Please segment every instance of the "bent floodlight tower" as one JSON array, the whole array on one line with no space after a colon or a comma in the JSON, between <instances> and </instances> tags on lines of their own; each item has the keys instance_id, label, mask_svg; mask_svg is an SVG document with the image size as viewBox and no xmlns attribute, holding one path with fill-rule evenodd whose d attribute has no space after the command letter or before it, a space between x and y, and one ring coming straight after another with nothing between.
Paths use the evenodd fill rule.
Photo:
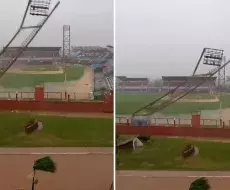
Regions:
<instances>
[{"instance_id":1,"label":"bent floodlight tower","mask_svg":"<svg viewBox=\"0 0 230 190\"><path fill-rule=\"evenodd\" d=\"M209 81L213 76L217 74L227 66L230 62L230 60L226 62L222 63L223 59L223 50L214 49L208 48L204 48L200 57L197 64L196 65L192 75L191 78L198 76L200 76L198 80L194 80L181 82L178 86L168 92L159 98L142 107L135 111L132 115L132 117L139 116L148 116L160 111L174 103L178 101L187 95L193 92L200 86L204 83ZM203 64L208 65L214 66L214 68L205 74L199 75L195 75L198 68L202 59L203 59ZM183 90L178 88L183 87Z\"/></svg>"},{"instance_id":2,"label":"bent floodlight tower","mask_svg":"<svg viewBox=\"0 0 230 190\"><path fill-rule=\"evenodd\" d=\"M33 40L47 21L48 20L59 5L61 1L58 1L52 9L50 12L50 8L51 0L29 0L20 26L16 33L8 43L0 52L0 57L3 56L4 58L4 53L7 52L7 51L9 47L12 43L22 31L30 29L34 29L32 31L22 43L21 46L20 46L15 49L15 53L16 54L11 57L7 57L4 59L4 63L0 65L0 79L7 71L16 61L21 55L23 52ZM25 25L25 20L26 22L27 17L30 17L33 16L41 17L40 21L38 24L29 26Z\"/></svg>"},{"instance_id":3,"label":"bent floodlight tower","mask_svg":"<svg viewBox=\"0 0 230 190\"><path fill-rule=\"evenodd\" d=\"M197 63L193 72L193 75L195 75L198 68L201 62L201 61L203 57L203 64L206 65L215 66L220 67L222 62L223 56L223 50L210 48L204 48L198 61L198 63Z\"/></svg>"}]
</instances>

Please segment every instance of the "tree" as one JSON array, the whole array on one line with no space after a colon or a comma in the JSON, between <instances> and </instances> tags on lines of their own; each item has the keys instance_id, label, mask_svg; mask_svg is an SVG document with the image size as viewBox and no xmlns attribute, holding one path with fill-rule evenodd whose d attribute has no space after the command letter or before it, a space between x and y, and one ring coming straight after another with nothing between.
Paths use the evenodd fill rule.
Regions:
<instances>
[{"instance_id":1,"label":"tree","mask_svg":"<svg viewBox=\"0 0 230 190\"><path fill-rule=\"evenodd\" d=\"M36 176L36 170L40 170L41 171L55 173L56 171L56 165L54 161L48 156L44 157L40 159L36 160L33 166L33 173L32 186L32 190L34 190L35 186L38 182Z\"/></svg>"},{"instance_id":2,"label":"tree","mask_svg":"<svg viewBox=\"0 0 230 190\"><path fill-rule=\"evenodd\" d=\"M199 178L192 182L190 186L189 190L210 190L211 187L210 186L207 179L203 177Z\"/></svg>"}]
</instances>

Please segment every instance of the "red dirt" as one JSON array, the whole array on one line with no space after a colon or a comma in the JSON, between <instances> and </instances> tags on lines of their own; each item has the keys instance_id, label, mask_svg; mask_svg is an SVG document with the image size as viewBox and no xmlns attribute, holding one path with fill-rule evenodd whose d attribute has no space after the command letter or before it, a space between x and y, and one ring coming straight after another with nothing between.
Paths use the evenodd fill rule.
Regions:
<instances>
[{"instance_id":1,"label":"red dirt","mask_svg":"<svg viewBox=\"0 0 230 190\"><path fill-rule=\"evenodd\" d=\"M51 174L44 172L38 172L37 177L39 181L36 186L36 190L71 190L75 189L86 190L108 190L112 182L113 178L113 154L101 155L92 154L90 155L50 155L56 161L57 165L57 171L55 174ZM1 181L0 185L0 189L9 190L16 190L22 188L26 190L31 189L31 180L28 176L32 171L33 162L37 159L43 157L43 155L0 155L0 161L1 165L0 174ZM32 149L28 149L21 152L28 152ZM35 148L32 152L38 152ZM20 151L16 149L15 152L20 152ZM1 152L5 150L2 148ZM61 149L65 151L67 149ZM45 150L48 152L48 149ZM8 152L10 151L6 149ZM40 152L42 152L40 148Z\"/></svg>"},{"instance_id":2,"label":"red dirt","mask_svg":"<svg viewBox=\"0 0 230 190\"><path fill-rule=\"evenodd\" d=\"M137 190L141 189L146 190L158 189L165 190L175 189L176 190L184 190L189 189L190 183L196 179L196 177L190 177L193 176L200 176L200 172L169 172L165 171L149 172L134 171L132 172L117 172L116 183L116 189L119 190L126 190L128 189ZM211 176L208 179L212 190L229 190L230 184L229 176L230 172L225 173L223 172L218 174L217 172L205 172L205 174ZM133 176L121 176L123 175L135 175ZM155 175L151 176L151 174L152 173ZM229 177L222 177L223 174L223 176L227 176ZM146 177L140 177L144 175ZM216 177L213 176L216 175Z\"/></svg>"},{"instance_id":3,"label":"red dirt","mask_svg":"<svg viewBox=\"0 0 230 190\"><path fill-rule=\"evenodd\" d=\"M89 118L113 118L113 114L109 113L67 113L51 112L29 112L31 111L25 112L21 111L17 111L17 113L28 113L28 112L33 114L44 115L54 115L59 116L70 117L74 117Z\"/></svg>"}]
</instances>

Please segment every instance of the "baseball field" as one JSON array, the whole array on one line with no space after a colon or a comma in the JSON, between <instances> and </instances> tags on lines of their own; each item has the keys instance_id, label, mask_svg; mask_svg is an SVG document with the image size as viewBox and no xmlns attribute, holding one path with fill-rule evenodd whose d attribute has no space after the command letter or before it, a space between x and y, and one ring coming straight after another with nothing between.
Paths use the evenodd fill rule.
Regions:
<instances>
[{"instance_id":1,"label":"baseball field","mask_svg":"<svg viewBox=\"0 0 230 190\"><path fill-rule=\"evenodd\" d=\"M161 111L162 114L168 115L172 115L189 114L199 112L202 110L215 110L219 109L220 105L219 99L216 96L207 94L196 94L194 95L190 95L185 97L184 100L177 102L174 104ZM119 115L129 115L140 108L155 100L161 96L164 95L159 93L149 94L125 94L117 93L116 96L116 113ZM228 94L223 94L220 99L222 106L223 109L230 108L230 95Z\"/></svg>"},{"instance_id":2,"label":"baseball field","mask_svg":"<svg viewBox=\"0 0 230 190\"><path fill-rule=\"evenodd\" d=\"M66 72L66 80L69 81L75 81L80 79L84 74L84 67L80 66L81 65L73 66L67 66L65 71L63 67L56 65L21 65L19 66L15 66L8 71L1 79L0 81L0 85L5 88L9 88L36 87L34 86L39 85L43 84L47 82L64 82L65 78L65 73L63 72Z\"/></svg>"}]
</instances>

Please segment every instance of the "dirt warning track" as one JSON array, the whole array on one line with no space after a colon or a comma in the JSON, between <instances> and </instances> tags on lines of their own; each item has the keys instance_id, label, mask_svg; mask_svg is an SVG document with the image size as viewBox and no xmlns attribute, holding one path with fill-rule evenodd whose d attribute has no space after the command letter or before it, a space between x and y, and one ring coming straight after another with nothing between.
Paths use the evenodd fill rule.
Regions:
<instances>
[{"instance_id":1,"label":"dirt warning track","mask_svg":"<svg viewBox=\"0 0 230 190\"><path fill-rule=\"evenodd\" d=\"M0 163L1 167L0 174L1 181L0 185L0 189L9 190L16 190L22 188L26 190L31 189L31 184L32 176L31 178L32 167L35 160L49 154L53 158L57 165L57 172L53 174L42 172L37 172L37 177L39 181L36 186L36 190L71 190L75 189L88 190L108 190L113 180L113 158L112 149L93 148L91 152L90 148L85 149L83 148L52 148L38 149L34 148L30 149L6 149L2 148L0 151Z\"/></svg>"},{"instance_id":2,"label":"dirt warning track","mask_svg":"<svg viewBox=\"0 0 230 190\"><path fill-rule=\"evenodd\" d=\"M189 189L191 182L200 177L206 177L211 185L211 190L229 190L230 184L230 172L195 172L171 171L173 172L167 171L117 171L116 182L116 190L126 190L128 189L137 190L141 189L148 190L156 189L167 190L173 189L178 190L184 190Z\"/></svg>"}]
</instances>

